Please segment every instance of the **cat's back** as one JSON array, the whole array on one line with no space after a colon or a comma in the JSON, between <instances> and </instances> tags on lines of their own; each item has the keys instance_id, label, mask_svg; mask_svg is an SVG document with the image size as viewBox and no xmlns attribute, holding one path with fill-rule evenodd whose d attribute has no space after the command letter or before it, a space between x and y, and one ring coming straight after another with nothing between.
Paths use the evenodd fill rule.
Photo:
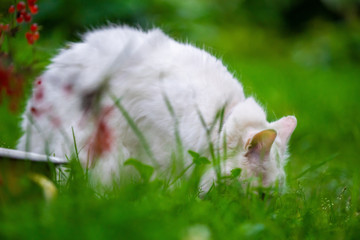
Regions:
<instances>
[{"instance_id":1,"label":"cat's back","mask_svg":"<svg viewBox=\"0 0 360 240\"><path fill-rule=\"evenodd\" d=\"M131 81L131 85L136 85L138 81L157 82L165 80L167 84L172 82L171 88L177 89L174 85L185 84L192 89L196 88L213 91L217 89L226 93L242 94L242 87L227 69L222 62L207 52L188 43L182 43L174 40L166 35L159 29L153 29L145 31L125 26L111 26L86 33L81 42L70 44L68 48L64 48L52 61L44 77L49 78L48 83L55 85L71 85L80 91L89 91L99 86L106 77L110 77L117 88L126 88L126 80Z\"/></svg>"},{"instance_id":2,"label":"cat's back","mask_svg":"<svg viewBox=\"0 0 360 240\"><path fill-rule=\"evenodd\" d=\"M205 51L186 43L180 43L170 38L158 29L144 31L124 26L113 26L86 33L80 43L73 43L61 50L35 85L32 98L30 99L24 116L23 129L27 129L29 124L28 115L32 116L45 134L38 134L44 139L49 138L61 140L63 136L51 130L58 129L65 130L71 141L71 127L78 131L77 135L79 139L87 139L94 127L88 123L88 127L81 127L87 110L92 108L92 97L97 97L98 90L105 84L109 92L100 96L100 107L114 105L108 93L112 93L117 97L122 99L129 112L134 119L147 119L147 124L159 124L160 120L169 123L158 127L164 128L173 124L164 101L164 94L168 97L175 111L184 127L193 126L199 110L207 121L211 121L219 109L226 103L238 102L244 99L242 87L234 77L228 71L221 61ZM21 145L25 146L24 141Z\"/></svg>"}]
</instances>

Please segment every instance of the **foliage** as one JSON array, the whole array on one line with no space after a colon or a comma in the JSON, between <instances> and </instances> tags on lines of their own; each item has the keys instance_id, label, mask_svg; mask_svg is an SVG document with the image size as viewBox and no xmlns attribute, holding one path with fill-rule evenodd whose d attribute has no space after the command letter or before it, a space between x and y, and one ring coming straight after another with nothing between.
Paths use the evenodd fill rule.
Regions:
<instances>
[{"instance_id":1,"label":"foliage","mask_svg":"<svg viewBox=\"0 0 360 240\"><path fill-rule=\"evenodd\" d=\"M40 36L39 32L41 27L34 22L33 18L38 13L39 9L36 3L37 0L29 0L25 2L21 1L13 1L11 6L10 2L2 3L7 12L0 14L0 113L8 111L4 108L8 108L13 114L12 116L7 116L3 121L8 124L0 126L0 130L5 138L20 135L17 126L16 114L18 114L22 108L23 102L26 98L28 90L33 78L37 75L42 66L46 62L41 62L44 58L44 53L39 58L37 53L38 49L35 43L39 40ZM7 143L0 139L1 145L7 146L8 144L12 145L16 139L14 138L11 143ZM6 129L11 125L11 129Z\"/></svg>"}]
</instances>

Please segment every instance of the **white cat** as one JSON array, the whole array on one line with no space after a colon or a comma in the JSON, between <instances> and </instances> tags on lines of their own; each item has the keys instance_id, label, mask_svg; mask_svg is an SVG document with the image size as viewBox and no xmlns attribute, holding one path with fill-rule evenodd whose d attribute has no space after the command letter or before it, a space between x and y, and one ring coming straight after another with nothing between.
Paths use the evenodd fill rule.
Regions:
<instances>
[{"instance_id":1,"label":"white cat","mask_svg":"<svg viewBox=\"0 0 360 240\"><path fill-rule=\"evenodd\" d=\"M72 129L75 135L81 162L92 169L94 175L107 185L122 176L123 162L130 157L138 159L147 164L154 166L158 175L165 174L170 168L172 156L177 153L180 139L184 151L193 150L210 158L209 142L223 155L225 142L229 158L220 164L222 174L229 174L233 168L242 168L240 179L259 177L265 187L285 179L284 167L287 157L286 150L289 139L296 126L296 118L292 116L284 117L275 122L267 123L265 111L252 97L245 98L241 84L228 71L219 60L208 53L189 44L177 42L167 36L159 28L144 32L133 28L114 26L86 33L82 42L72 44L57 55L42 76L36 80L32 97L28 102L23 118L22 127L25 133L19 142L18 149L41 153L50 153L61 157L68 156L74 151ZM208 189L216 177L215 170L209 170L204 176L201 184L204 189ZM213 122L223 109L223 121ZM129 119L123 118L127 113L137 127L129 125ZM185 166L191 163L191 158L185 154ZM115 99L119 99L118 103L123 112L115 104ZM142 138L136 130L142 133ZM208 131L212 125L212 132Z\"/></svg>"}]
</instances>

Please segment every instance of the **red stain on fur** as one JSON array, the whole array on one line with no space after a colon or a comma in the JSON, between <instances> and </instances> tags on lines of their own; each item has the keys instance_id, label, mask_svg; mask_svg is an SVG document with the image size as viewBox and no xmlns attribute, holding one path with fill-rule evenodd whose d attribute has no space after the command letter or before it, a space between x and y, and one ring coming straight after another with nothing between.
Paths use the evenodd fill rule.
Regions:
<instances>
[{"instance_id":1,"label":"red stain on fur","mask_svg":"<svg viewBox=\"0 0 360 240\"><path fill-rule=\"evenodd\" d=\"M36 101L41 101L44 97L44 91L43 87L39 86L40 87L36 88L35 92L34 97Z\"/></svg>"},{"instance_id":2,"label":"red stain on fur","mask_svg":"<svg viewBox=\"0 0 360 240\"><path fill-rule=\"evenodd\" d=\"M111 112L116 108L113 106L108 106L104 107L104 108L102 112L102 114L105 118L106 117L110 114L111 114Z\"/></svg>"},{"instance_id":3,"label":"red stain on fur","mask_svg":"<svg viewBox=\"0 0 360 240\"><path fill-rule=\"evenodd\" d=\"M30 110L33 116L34 115L36 117L40 116L40 114L41 116L40 111L38 111L38 109L34 107L31 107Z\"/></svg>"},{"instance_id":4,"label":"red stain on fur","mask_svg":"<svg viewBox=\"0 0 360 240\"><path fill-rule=\"evenodd\" d=\"M89 140L88 151L89 162L90 166L94 166L96 160L100 158L104 153L108 152L112 149L114 137L111 129L106 120L114 108L114 107L110 106L112 107L105 107L99 117L96 124L96 129L93 134L90 138Z\"/></svg>"},{"instance_id":5,"label":"red stain on fur","mask_svg":"<svg viewBox=\"0 0 360 240\"><path fill-rule=\"evenodd\" d=\"M71 94L73 91L73 85L71 84L66 84L63 89L67 94Z\"/></svg>"},{"instance_id":6,"label":"red stain on fur","mask_svg":"<svg viewBox=\"0 0 360 240\"><path fill-rule=\"evenodd\" d=\"M50 116L50 121L54 127L59 128L61 125L61 119L58 117L54 116Z\"/></svg>"},{"instance_id":7,"label":"red stain on fur","mask_svg":"<svg viewBox=\"0 0 360 240\"><path fill-rule=\"evenodd\" d=\"M51 109L51 107L43 108L39 108L32 106L30 109L31 114L36 117L39 117L43 114L50 111Z\"/></svg>"},{"instance_id":8,"label":"red stain on fur","mask_svg":"<svg viewBox=\"0 0 360 240\"><path fill-rule=\"evenodd\" d=\"M35 101L41 101L44 97L44 87L43 87L41 78L38 78L35 83L35 87L34 96Z\"/></svg>"}]
</instances>

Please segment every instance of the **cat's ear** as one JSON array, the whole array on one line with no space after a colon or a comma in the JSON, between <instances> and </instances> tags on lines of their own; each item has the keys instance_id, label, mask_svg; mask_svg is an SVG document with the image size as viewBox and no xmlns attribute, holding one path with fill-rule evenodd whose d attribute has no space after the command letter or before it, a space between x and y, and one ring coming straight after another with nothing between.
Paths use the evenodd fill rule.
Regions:
<instances>
[{"instance_id":1,"label":"cat's ear","mask_svg":"<svg viewBox=\"0 0 360 240\"><path fill-rule=\"evenodd\" d=\"M278 136L280 139L282 144L285 145L286 145L290 138L292 134L296 127L297 123L297 119L293 116L288 116L280 119L275 122L272 123L272 126L277 130Z\"/></svg>"},{"instance_id":2,"label":"cat's ear","mask_svg":"<svg viewBox=\"0 0 360 240\"><path fill-rule=\"evenodd\" d=\"M248 161L257 161L257 162L265 160L268 158L271 148L272 145L277 135L276 131L272 129L268 129L257 133L250 139L248 141L245 146L246 152L245 156L250 160Z\"/></svg>"}]
</instances>

